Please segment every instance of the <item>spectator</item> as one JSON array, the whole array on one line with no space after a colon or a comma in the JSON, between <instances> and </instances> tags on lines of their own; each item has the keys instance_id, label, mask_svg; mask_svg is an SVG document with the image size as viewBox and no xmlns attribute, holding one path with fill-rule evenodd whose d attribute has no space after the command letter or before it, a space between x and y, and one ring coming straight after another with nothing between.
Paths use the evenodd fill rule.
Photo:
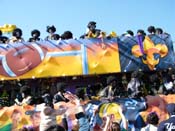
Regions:
<instances>
[{"instance_id":1,"label":"spectator","mask_svg":"<svg viewBox=\"0 0 175 131\"><path fill-rule=\"evenodd\" d=\"M133 37L134 36L134 32L132 30L128 30L122 34L121 37Z\"/></svg>"},{"instance_id":2,"label":"spectator","mask_svg":"<svg viewBox=\"0 0 175 131\"><path fill-rule=\"evenodd\" d=\"M0 29L0 43L6 44L8 41L8 37L4 36L2 36L2 31Z\"/></svg>"},{"instance_id":3,"label":"spectator","mask_svg":"<svg viewBox=\"0 0 175 131\"><path fill-rule=\"evenodd\" d=\"M56 103L62 101L66 101L64 102L68 101L64 96L63 94L67 91L66 90L67 84L60 82L62 83L57 83L56 87L57 89L57 94L55 94L53 99L53 103Z\"/></svg>"},{"instance_id":4,"label":"spectator","mask_svg":"<svg viewBox=\"0 0 175 131\"><path fill-rule=\"evenodd\" d=\"M55 36L56 29L54 25L50 26L47 26L47 27L46 31L50 34L44 39L47 40L54 40Z\"/></svg>"},{"instance_id":5,"label":"spectator","mask_svg":"<svg viewBox=\"0 0 175 131\"><path fill-rule=\"evenodd\" d=\"M40 131L44 131L48 129L50 126L54 126L57 125L56 115L57 117L57 115L61 115L65 113L67 109L67 108L64 107L60 108L57 110L54 109L54 105L53 105L51 97L48 95L47 94L44 98L43 96L44 104L41 105L41 111L40 118L41 116L40 126Z\"/></svg>"},{"instance_id":6,"label":"spectator","mask_svg":"<svg viewBox=\"0 0 175 131\"><path fill-rule=\"evenodd\" d=\"M19 43L24 42L24 39L22 37L23 33L22 35L22 30L19 28L17 28L13 31L12 36L14 36L10 39L9 43Z\"/></svg>"},{"instance_id":7,"label":"spectator","mask_svg":"<svg viewBox=\"0 0 175 131\"><path fill-rule=\"evenodd\" d=\"M29 87L25 85L22 87L21 86L20 92L22 96L22 102L18 101L18 99L15 99L15 103L18 105L22 106L23 105L33 105L34 103L33 98L31 96L31 92L30 87Z\"/></svg>"},{"instance_id":8,"label":"spectator","mask_svg":"<svg viewBox=\"0 0 175 131\"><path fill-rule=\"evenodd\" d=\"M125 36L129 37L133 37L134 36L134 32L131 30L127 30L125 34Z\"/></svg>"},{"instance_id":9,"label":"spectator","mask_svg":"<svg viewBox=\"0 0 175 131\"><path fill-rule=\"evenodd\" d=\"M54 34L53 36L53 40L57 40L56 41L60 40L60 38L61 38L59 34Z\"/></svg>"},{"instance_id":10,"label":"spectator","mask_svg":"<svg viewBox=\"0 0 175 131\"><path fill-rule=\"evenodd\" d=\"M96 22L92 21L90 21L87 26L88 30L86 34L83 35L79 38L98 38L100 35L101 30L97 29L96 28Z\"/></svg>"},{"instance_id":11,"label":"spectator","mask_svg":"<svg viewBox=\"0 0 175 131\"><path fill-rule=\"evenodd\" d=\"M89 100L89 99L85 90L85 88L76 88L76 94L80 100L86 101L84 100Z\"/></svg>"},{"instance_id":12,"label":"spectator","mask_svg":"<svg viewBox=\"0 0 175 131\"><path fill-rule=\"evenodd\" d=\"M158 75L158 73L155 73L149 76L149 93L150 95L163 94L163 86L161 86L160 79Z\"/></svg>"},{"instance_id":13,"label":"spectator","mask_svg":"<svg viewBox=\"0 0 175 131\"><path fill-rule=\"evenodd\" d=\"M66 31L61 35L61 39L64 40L73 39L73 35L71 31Z\"/></svg>"},{"instance_id":14,"label":"spectator","mask_svg":"<svg viewBox=\"0 0 175 131\"><path fill-rule=\"evenodd\" d=\"M149 26L147 30L148 31L150 35L154 35L156 32L156 30L154 26Z\"/></svg>"},{"instance_id":15,"label":"spectator","mask_svg":"<svg viewBox=\"0 0 175 131\"><path fill-rule=\"evenodd\" d=\"M163 34L163 30L160 28L156 28L156 34L158 35Z\"/></svg>"},{"instance_id":16,"label":"spectator","mask_svg":"<svg viewBox=\"0 0 175 131\"><path fill-rule=\"evenodd\" d=\"M137 31L137 35L141 35L146 36L146 32L145 34L144 30L140 29Z\"/></svg>"},{"instance_id":17,"label":"spectator","mask_svg":"<svg viewBox=\"0 0 175 131\"><path fill-rule=\"evenodd\" d=\"M142 128L141 131L157 131L157 124L159 123L159 119L157 114L154 112L150 113L147 117L147 123L148 123L146 127Z\"/></svg>"},{"instance_id":18,"label":"spectator","mask_svg":"<svg viewBox=\"0 0 175 131\"><path fill-rule=\"evenodd\" d=\"M173 80L171 76L171 74L170 70L164 70L162 73L162 80L164 88L163 92L165 95L172 94L174 93Z\"/></svg>"},{"instance_id":19,"label":"spectator","mask_svg":"<svg viewBox=\"0 0 175 131\"><path fill-rule=\"evenodd\" d=\"M64 92L64 97L68 99L71 103L75 104L75 115L76 119L78 119L79 126L79 130L77 131L89 131L90 129L90 125L86 116L84 112L84 110L82 106L80 105L80 101L77 96L70 93L71 92L66 92L65 94Z\"/></svg>"},{"instance_id":20,"label":"spectator","mask_svg":"<svg viewBox=\"0 0 175 131\"><path fill-rule=\"evenodd\" d=\"M42 40L38 37L40 37L40 31L36 29L32 31L31 34L32 37L31 38L30 37L28 41L30 42L34 42Z\"/></svg>"},{"instance_id":21,"label":"spectator","mask_svg":"<svg viewBox=\"0 0 175 131\"><path fill-rule=\"evenodd\" d=\"M175 129L175 103L171 103L167 105L167 111L169 115L169 119L166 120L161 122L158 127L158 131L174 131Z\"/></svg>"},{"instance_id":22,"label":"spectator","mask_svg":"<svg viewBox=\"0 0 175 131\"><path fill-rule=\"evenodd\" d=\"M123 87L119 86L119 82L118 82L116 77L114 76L109 76L107 79L107 87L106 87L101 91L100 91L98 95L102 97L111 98L116 97L114 96L119 96L120 97L124 92L124 91Z\"/></svg>"},{"instance_id":23,"label":"spectator","mask_svg":"<svg viewBox=\"0 0 175 131\"><path fill-rule=\"evenodd\" d=\"M129 83L128 84L127 88L129 97L133 98L136 97L140 96L141 92L140 89L141 91L140 87L141 88L142 83L139 78L139 72L137 71L133 72L131 75L131 79Z\"/></svg>"}]
</instances>

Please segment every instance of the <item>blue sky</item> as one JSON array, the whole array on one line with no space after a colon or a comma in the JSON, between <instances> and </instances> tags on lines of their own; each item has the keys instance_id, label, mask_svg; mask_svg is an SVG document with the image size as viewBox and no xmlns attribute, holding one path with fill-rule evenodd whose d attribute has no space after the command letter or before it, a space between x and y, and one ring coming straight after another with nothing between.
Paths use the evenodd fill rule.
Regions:
<instances>
[{"instance_id":1,"label":"blue sky","mask_svg":"<svg viewBox=\"0 0 175 131\"><path fill-rule=\"evenodd\" d=\"M27 39L30 35L31 30L38 28L41 32L41 36L45 37L47 34L45 30L47 25L55 25L57 29L57 33L62 34L66 30L70 30L74 33L74 37L78 37L86 31L86 26L88 22L92 20L97 22L97 28L101 29L107 32L109 32L113 30L120 34L124 32L128 29L132 29L135 33L139 28L146 29L150 25L154 25L157 27L161 27L167 32L171 34L174 40L175 32L175 0L0 0L1 11L0 18L0 25L6 24L15 24L19 27L23 29L24 38Z\"/></svg>"}]
</instances>

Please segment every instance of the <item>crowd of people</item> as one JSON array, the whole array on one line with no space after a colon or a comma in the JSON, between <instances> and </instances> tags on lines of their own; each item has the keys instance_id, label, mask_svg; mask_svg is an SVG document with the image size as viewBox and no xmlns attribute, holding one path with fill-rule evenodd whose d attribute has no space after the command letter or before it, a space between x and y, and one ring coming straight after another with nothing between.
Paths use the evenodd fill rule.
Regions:
<instances>
[{"instance_id":1,"label":"crowd of people","mask_svg":"<svg viewBox=\"0 0 175 131\"><path fill-rule=\"evenodd\" d=\"M13 43L26 42L34 42L44 40L64 40L73 39L73 33L70 31L66 31L62 34L60 36L57 32L56 34L56 28L53 24L52 26L48 26L46 27L46 31L49 35L44 38L45 39L40 38L40 31L37 29L32 30L31 32L31 36L28 40L24 40L23 36L23 32L22 29L18 28L14 29L14 30L12 33L12 38L9 38L5 36L3 36L1 29L0 32L0 43L6 44L9 43ZM82 39L87 38L105 38L109 39L115 37L119 37L121 36L117 36L116 32L113 31L107 35L106 32L105 32L100 29L96 29L96 22L92 21L90 21L87 26L87 32L79 37ZM165 34L169 35L160 28L156 28L153 26L149 26L147 30L148 31L148 35L152 35L156 34L158 35ZM122 38L124 36L129 37L134 37L135 35L133 31L131 30L127 30L126 32L121 35ZM140 29L139 28L136 34L136 35L143 36L143 39L146 35L146 34L144 30Z\"/></svg>"},{"instance_id":2,"label":"crowd of people","mask_svg":"<svg viewBox=\"0 0 175 131\"><path fill-rule=\"evenodd\" d=\"M66 106L61 106L58 110L54 109L54 104L61 102L70 103L74 103L74 112L79 124L78 131L84 131L95 130L91 129L90 120L86 116L82 102L85 102L93 100L98 100L104 102L109 102L115 99L122 98L136 98L140 99L142 98L146 99L147 95L155 96L159 94L163 94L166 95L175 93L175 69L169 69L164 71L159 71L146 73L146 72L137 71L130 73L119 74L111 75L104 76L98 79L97 83L88 83L80 82L79 85L74 85L69 81L72 81L76 78L69 78L69 80L62 82L56 78L42 79L36 79L16 81L1 81L1 98L3 97L7 99L7 103L1 103L1 106L7 106L16 105L20 106L27 105L32 105L36 106L41 105L40 113L41 121L39 127L32 130L49 131L55 130L60 131L69 130L68 125L69 124L66 118L68 107ZM106 122L102 129L97 129L100 130L106 131L133 130L128 128L128 122L122 112L122 105L119 109L119 113L122 119L122 125L111 118L113 116L106 116L105 119ZM147 116L147 126L140 130L145 131L147 130L152 131L157 130L159 119L155 112ZM175 107L173 103L170 107L167 108L171 116L169 121L171 121L170 125L160 124L159 131L164 131L166 127L170 127L174 130L174 119ZM58 126L56 119L56 115L63 115L63 124ZM22 131L26 130L29 131L28 127L25 126ZM80 77L76 79L84 79Z\"/></svg>"}]
</instances>

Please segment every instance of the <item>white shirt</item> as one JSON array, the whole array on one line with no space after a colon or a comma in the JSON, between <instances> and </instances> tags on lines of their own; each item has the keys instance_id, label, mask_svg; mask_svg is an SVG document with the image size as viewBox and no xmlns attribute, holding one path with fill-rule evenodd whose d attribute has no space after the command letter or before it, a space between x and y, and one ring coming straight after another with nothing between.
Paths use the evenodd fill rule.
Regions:
<instances>
[{"instance_id":1,"label":"white shirt","mask_svg":"<svg viewBox=\"0 0 175 131\"><path fill-rule=\"evenodd\" d=\"M148 124L147 126L141 129L141 131L157 131L157 127L151 124Z\"/></svg>"},{"instance_id":2,"label":"white shirt","mask_svg":"<svg viewBox=\"0 0 175 131\"><path fill-rule=\"evenodd\" d=\"M49 107L43 106L43 108L42 108L40 116L41 116L40 127L40 131L44 131L45 130L52 125L56 125L57 123L56 119L56 115L52 113L48 115L45 115L44 110Z\"/></svg>"}]
</instances>

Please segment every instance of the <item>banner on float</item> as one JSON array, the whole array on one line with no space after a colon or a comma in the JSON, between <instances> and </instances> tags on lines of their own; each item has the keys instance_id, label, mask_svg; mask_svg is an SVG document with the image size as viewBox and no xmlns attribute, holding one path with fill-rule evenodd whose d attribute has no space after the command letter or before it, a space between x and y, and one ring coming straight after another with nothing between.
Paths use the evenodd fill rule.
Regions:
<instances>
[{"instance_id":1,"label":"banner on float","mask_svg":"<svg viewBox=\"0 0 175 131\"><path fill-rule=\"evenodd\" d=\"M75 40L71 40L59 41L42 41L34 43L23 43L9 44L5 46L0 44L0 74L1 80L12 79L20 79L35 78L48 77L69 76L79 75L100 74L107 73L120 72L120 65L119 56L118 45L116 40L106 40L102 41L101 39L85 39ZM104 47L102 47L104 42L106 43Z\"/></svg>"},{"instance_id":2,"label":"banner on float","mask_svg":"<svg viewBox=\"0 0 175 131\"><path fill-rule=\"evenodd\" d=\"M162 70L175 67L175 56L173 48L173 42L171 39L170 35L166 34L161 34L163 35L151 35L143 37L143 36L128 37L122 36L118 42L120 55L120 59L121 71L124 72L139 70L147 71L158 70Z\"/></svg>"},{"instance_id":3,"label":"banner on float","mask_svg":"<svg viewBox=\"0 0 175 131\"><path fill-rule=\"evenodd\" d=\"M144 40L140 42L140 38L138 36L134 37L126 37L107 39L87 39L54 41L42 41L30 43L28 42L3 45L2 43L0 46L0 76L1 80L18 79L26 79L35 78L67 76L86 75L101 74L123 72L127 72L137 70L142 70L146 71L155 70L160 70L167 69L171 67L175 67L175 60L173 49L173 45L170 36L159 36L155 35L150 37L146 36Z\"/></svg>"}]
</instances>

